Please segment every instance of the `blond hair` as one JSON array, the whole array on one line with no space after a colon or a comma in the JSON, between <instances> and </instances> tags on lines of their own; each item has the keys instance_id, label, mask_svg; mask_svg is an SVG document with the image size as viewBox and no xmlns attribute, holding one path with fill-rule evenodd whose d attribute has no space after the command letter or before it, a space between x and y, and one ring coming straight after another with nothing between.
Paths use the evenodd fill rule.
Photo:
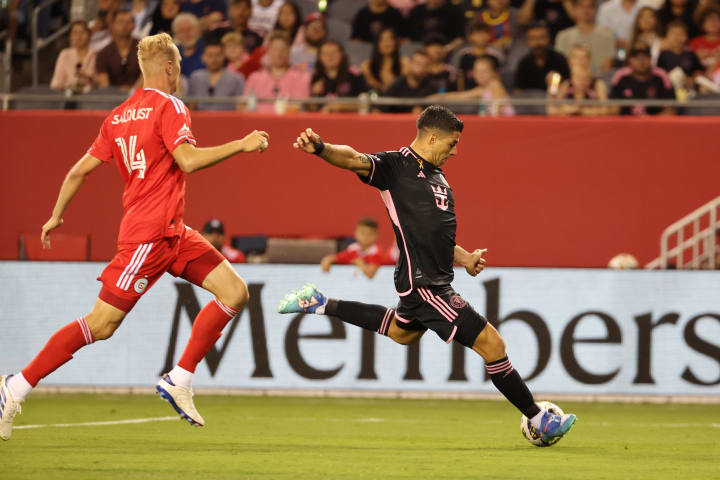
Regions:
<instances>
[{"instance_id":1,"label":"blond hair","mask_svg":"<svg viewBox=\"0 0 720 480\"><path fill-rule=\"evenodd\" d=\"M229 32L223 35L221 39L222 46L226 46L229 44L236 44L243 45L243 38L241 34L237 32L233 31L234 32Z\"/></svg>"},{"instance_id":2,"label":"blond hair","mask_svg":"<svg viewBox=\"0 0 720 480\"><path fill-rule=\"evenodd\" d=\"M138 59L140 67L145 76L152 70L151 65L153 61L159 66L160 62L157 61L175 60L177 49L171 37L166 33L162 33L146 37L139 42L138 49Z\"/></svg>"}]
</instances>

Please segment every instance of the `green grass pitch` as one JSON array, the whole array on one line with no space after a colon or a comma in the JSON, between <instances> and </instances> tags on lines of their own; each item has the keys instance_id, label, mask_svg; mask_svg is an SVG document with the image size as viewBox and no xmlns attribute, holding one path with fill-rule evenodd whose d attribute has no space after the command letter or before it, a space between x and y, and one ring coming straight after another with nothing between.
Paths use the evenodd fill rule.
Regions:
<instances>
[{"instance_id":1,"label":"green grass pitch","mask_svg":"<svg viewBox=\"0 0 720 480\"><path fill-rule=\"evenodd\" d=\"M11 442L0 442L1 479L205 479L272 478L296 480L318 478L343 479L427 478L540 479L720 479L720 405L674 405L585 403L558 402L563 409L578 414L578 422L566 438L551 448L534 448L521 437L518 412L504 401L300 398L224 396L196 396L196 403L209 425L198 430L179 420L119 425L55 427L15 430ZM15 425L64 424L171 416L175 412L157 397L141 395L58 395L38 394L29 398Z\"/></svg>"}]
</instances>

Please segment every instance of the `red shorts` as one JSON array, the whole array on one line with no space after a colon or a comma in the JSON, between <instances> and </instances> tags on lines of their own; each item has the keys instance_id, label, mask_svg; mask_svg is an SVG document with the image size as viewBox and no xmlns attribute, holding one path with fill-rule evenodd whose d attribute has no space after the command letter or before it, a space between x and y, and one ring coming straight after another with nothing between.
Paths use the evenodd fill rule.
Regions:
<instances>
[{"instance_id":1,"label":"red shorts","mask_svg":"<svg viewBox=\"0 0 720 480\"><path fill-rule=\"evenodd\" d=\"M126 244L120 245L117 253L98 279L104 283L98 298L125 312L129 312L145 292L166 272L185 279L196 285L200 286L210 272L225 259L222 254L195 230L186 228L181 236L161 239L141 244Z\"/></svg>"}]
</instances>

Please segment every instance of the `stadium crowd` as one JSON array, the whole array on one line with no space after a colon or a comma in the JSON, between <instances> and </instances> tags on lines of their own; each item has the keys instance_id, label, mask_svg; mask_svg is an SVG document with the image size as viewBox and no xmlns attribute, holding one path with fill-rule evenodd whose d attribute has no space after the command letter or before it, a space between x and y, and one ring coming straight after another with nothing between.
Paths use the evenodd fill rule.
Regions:
<instances>
[{"instance_id":1,"label":"stadium crowd","mask_svg":"<svg viewBox=\"0 0 720 480\"><path fill-rule=\"evenodd\" d=\"M720 92L720 11L717 0L563 0L337 0L328 2L305 0L181 0L99 0L97 16L92 22L73 21L68 46L59 54L50 88L82 93L105 88L129 90L141 86L136 53L139 38L165 31L173 36L182 54L182 95L188 97L243 97L233 104L203 103L190 105L199 110L236 109L283 112L291 108L286 99L356 97L363 94L407 98L427 97L431 100L476 100L478 105L466 113L513 115L513 107L498 101L513 95L565 99L688 99L700 93ZM547 107L550 115L674 114L673 108L582 106L567 104ZM357 103L331 102L307 106L318 111L352 111L360 108ZM421 106L381 107L388 112L417 111ZM277 98L274 103L257 102L258 98Z\"/></svg>"}]
</instances>

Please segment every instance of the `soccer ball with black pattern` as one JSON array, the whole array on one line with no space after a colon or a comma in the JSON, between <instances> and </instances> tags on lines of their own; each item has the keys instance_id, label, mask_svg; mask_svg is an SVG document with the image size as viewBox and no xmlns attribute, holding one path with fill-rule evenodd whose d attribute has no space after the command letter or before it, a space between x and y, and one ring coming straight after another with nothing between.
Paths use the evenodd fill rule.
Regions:
<instances>
[{"instance_id":1,"label":"soccer ball with black pattern","mask_svg":"<svg viewBox=\"0 0 720 480\"><path fill-rule=\"evenodd\" d=\"M521 432L526 439L533 445L540 447L547 447L555 444L561 439L558 437L549 442L542 441L542 435L538 432L535 429L531 424L529 419L524 415L521 416ZM546 410L556 415L563 415L564 413L560 407L549 401L539 401L541 402L536 402L539 408Z\"/></svg>"}]
</instances>

